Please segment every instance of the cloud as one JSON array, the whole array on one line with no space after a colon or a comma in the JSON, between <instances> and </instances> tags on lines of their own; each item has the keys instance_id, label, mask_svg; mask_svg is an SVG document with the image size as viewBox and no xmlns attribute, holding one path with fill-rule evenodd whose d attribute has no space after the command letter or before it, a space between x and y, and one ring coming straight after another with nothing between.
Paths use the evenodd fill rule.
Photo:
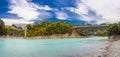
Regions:
<instances>
[{"instance_id":1,"label":"cloud","mask_svg":"<svg viewBox=\"0 0 120 57\"><path fill-rule=\"evenodd\" d=\"M2 18L2 19L5 23L5 25L9 25L16 24L31 24L35 22L31 21L27 21L23 19L12 19L6 18Z\"/></svg>"},{"instance_id":2,"label":"cloud","mask_svg":"<svg viewBox=\"0 0 120 57\"><path fill-rule=\"evenodd\" d=\"M46 10L55 10L51 8L47 5L44 6L37 7L39 8L37 9Z\"/></svg>"},{"instance_id":3,"label":"cloud","mask_svg":"<svg viewBox=\"0 0 120 57\"><path fill-rule=\"evenodd\" d=\"M90 23L91 22L97 18L99 17L94 16L89 13L90 10L88 6L83 3L78 3L77 7L76 8L72 7L66 7L65 9L75 13L79 15L79 17L75 17L74 16L74 20L75 18L79 20L85 21Z\"/></svg>"},{"instance_id":4,"label":"cloud","mask_svg":"<svg viewBox=\"0 0 120 57\"><path fill-rule=\"evenodd\" d=\"M120 3L120 0L79 0L79 1L75 3L77 4L76 8L72 7L67 7L66 9L79 15L80 16L80 20L86 21L89 22L93 22L94 20L94 22L99 24L102 23L111 23L120 22L120 5L119 7ZM90 11L93 11L95 14L90 13Z\"/></svg>"},{"instance_id":5,"label":"cloud","mask_svg":"<svg viewBox=\"0 0 120 57\"><path fill-rule=\"evenodd\" d=\"M64 12L55 12L57 20L58 19L63 20L67 20L68 19L68 15Z\"/></svg>"},{"instance_id":6,"label":"cloud","mask_svg":"<svg viewBox=\"0 0 120 57\"><path fill-rule=\"evenodd\" d=\"M89 9L85 4L82 3L78 4L78 5L76 9L74 9L76 13L81 14L88 14L88 9Z\"/></svg>"},{"instance_id":7,"label":"cloud","mask_svg":"<svg viewBox=\"0 0 120 57\"><path fill-rule=\"evenodd\" d=\"M75 9L74 8L74 12L80 15L80 20L81 20L85 21L90 22L94 20L94 17L93 16L89 16L89 7L83 3L79 3Z\"/></svg>"},{"instance_id":8,"label":"cloud","mask_svg":"<svg viewBox=\"0 0 120 57\"><path fill-rule=\"evenodd\" d=\"M38 11L42 14L40 15L39 16L40 19L38 20L43 20L49 18L53 16L52 14L45 11Z\"/></svg>"},{"instance_id":9,"label":"cloud","mask_svg":"<svg viewBox=\"0 0 120 57\"><path fill-rule=\"evenodd\" d=\"M8 11L8 13L18 15L16 16L20 18L18 19L24 20L26 22L30 22L31 20L35 20L39 18L39 19L44 20L42 19L52 18L54 14L56 18L62 20L76 19L88 22L89 23L94 23L92 22L100 24L101 23L109 23L120 22L120 0L77 0L75 5L76 5L75 7L71 6L68 6L69 3L64 6L65 5L59 5L62 3L65 3L65 1L59 1L62 2L58 4L56 4L60 6L59 8L55 7L57 8L53 7L54 8L48 7L51 6L47 4L43 6L44 5L38 5L32 2L32 0L8 0L10 1L10 5L9 7L10 11ZM14 19L16 19L15 17Z\"/></svg>"},{"instance_id":10,"label":"cloud","mask_svg":"<svg viewBox=\"0 0 120 57\"><path fill-rule=\"evenodd\" d=\"M16 20L16 18L14 18L12 20L14 20L15 19L16 22L18 20L19 21L18 19L24 20L25 21L25 24L27 22L29 23L29 22L37 19L39 19L41 20L45 18L48 18L51 17L51 14L49 12L47 12L48 10L54 10L48 6L48 5L42 6L41 5L38 5L32 2L31 2L32 0L9 0L10 4L9 8L10 10L8 11L8 13L17 15L18 19ZM9 18L10 19L10 18ZM12 23L12 22L11 23ZM19 23L19 22L18 23ZM23 23L24 23L24 22Z\"/></svg>"},{"instance_id":11,"label":"cloud","mask_svg":"<svg viewBox=\"0 0 120 57\"><path fill-rule=\"evenodd\" d=\"M103 19L100 19L96 22L101 22L102 21L110 23L119 22L120 22L120 5L119 7L120 3L120 0L82 0L82 2L92 10L94 10L96 13L98 17L99 15L102 16Z\"/></svg>"},{"instance_id":12,"label":"cloud","mask_svg":"<svg viewBox=\"0 0 120 57\"><path fill-rule=\"evenodd\" d=\"M11 0L11 4L10 8L11 10L7 12L13 14L17 14L17 16L22 18L26 20L32 20L38 18L38 16L41 14L36 10L38 9L33 6L38 6L32 3L28 2L28 0Z\"/></svg>"}]
</instances>

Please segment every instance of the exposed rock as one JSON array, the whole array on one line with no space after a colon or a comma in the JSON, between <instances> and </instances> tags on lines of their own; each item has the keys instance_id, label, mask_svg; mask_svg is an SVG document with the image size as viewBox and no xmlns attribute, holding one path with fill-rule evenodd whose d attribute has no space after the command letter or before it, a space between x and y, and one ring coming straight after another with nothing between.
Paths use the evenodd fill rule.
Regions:
<instances>
[{"instance_id":1,"label":"exposed rock","mask_svg":"<svg viewBox=\"0 0 120 57\"><path fill-rule=\"evenodd\" d=\"M74 29L71 33L61 34L54 34L50 35L42 36L30 37L33 38L80 38L81 37Z\"/></svg>"},{"instance_id":2,"label":"exposed rock","mask_svg":"<svg viewBox=\"0 0 120 57\"><path fill-rule=\"evenodd\" d=\"M110 38L108 39L113 40L120 40L120 35L113 35L108 37Z\"/></svg>"},{"instance_id":3,"label":"exposed rock","mask_svg":"<svg viewBox=\"0 0 120 57\"><path fill-rule=\"evenodd\" d=\"M111 42L109 48L107 50L108 53L106 57L120 57L120 41L114 41L116 42Z\"/></svg>"},{"instance_id":4,"label":"exposed rock","mask_svg":"<svg viewBox=\"0 0 120 57\"><path fill-rule=\"evenodd\" d=\"M47 37L52 38L80 38L80 34L79 36L78 34L74 29L70 35L69 33L63 34L56 34L50 35Z\"/></svg>"}]
</instances>

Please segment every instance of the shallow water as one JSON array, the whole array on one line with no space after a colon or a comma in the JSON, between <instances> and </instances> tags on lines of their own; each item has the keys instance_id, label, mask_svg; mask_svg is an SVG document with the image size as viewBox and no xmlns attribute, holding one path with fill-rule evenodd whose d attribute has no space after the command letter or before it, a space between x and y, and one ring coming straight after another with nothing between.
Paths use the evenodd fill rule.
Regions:
<instances>
[{"instance_id":1,"label":"shallow water","mask_svg":"<svg viewBox=\"0 0 120 57\"><path fill-rule=\"evenodd\" d=\"M95 49L94 50L95 46L99 46L98 47L102 44L99 43L103 43L108 41L109 40L105 37L100 37L102 38L98 37L100 38L81 38L77 39L79 38L62 39L12 39L8 38L4 39L5 38L0 39L0 57L83 57L91 55L92 51L94 53L93 49L94 51Z\"/></svg>"}]
</instances>

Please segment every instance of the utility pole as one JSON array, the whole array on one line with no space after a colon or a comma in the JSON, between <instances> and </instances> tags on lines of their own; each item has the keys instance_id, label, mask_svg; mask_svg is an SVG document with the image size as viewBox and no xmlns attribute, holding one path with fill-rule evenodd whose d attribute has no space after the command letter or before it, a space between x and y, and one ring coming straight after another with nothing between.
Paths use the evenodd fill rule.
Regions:
<instances>
[{"instance_id":1,"label":"utility pole","mask_svg":"<svg viewBox=\"0 0 120 57\"><path fill-rule=\"evenodd\" d=\"M25 24L24 33L24 38L28 37L27 36L27 28Z\"/></svg>"}]
</instances>

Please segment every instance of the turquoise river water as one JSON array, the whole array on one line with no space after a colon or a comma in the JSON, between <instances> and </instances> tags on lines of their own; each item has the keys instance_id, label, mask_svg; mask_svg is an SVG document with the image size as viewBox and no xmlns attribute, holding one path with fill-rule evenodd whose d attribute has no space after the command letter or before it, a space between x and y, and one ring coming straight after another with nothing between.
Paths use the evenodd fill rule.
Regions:
<instances>
[{"instance_id":1,"label":"turquoise river water","mask_svg":"<svg viewBox=\"0 0 120 57\"><path fill-rule=\"evenodd\" d=\"M94 48L92 47L96 46L100 46L100 43L106 42L108 41L107 37L101 37L97 38L97 37L95 38L78 38L62 39L19 39L5 38L1 38L0 41L0 57L83 57L81 56L85 57L82 55L89 55L89 52L90 54L93 49L94 51Z\"/></svg>"}]
</instances>

